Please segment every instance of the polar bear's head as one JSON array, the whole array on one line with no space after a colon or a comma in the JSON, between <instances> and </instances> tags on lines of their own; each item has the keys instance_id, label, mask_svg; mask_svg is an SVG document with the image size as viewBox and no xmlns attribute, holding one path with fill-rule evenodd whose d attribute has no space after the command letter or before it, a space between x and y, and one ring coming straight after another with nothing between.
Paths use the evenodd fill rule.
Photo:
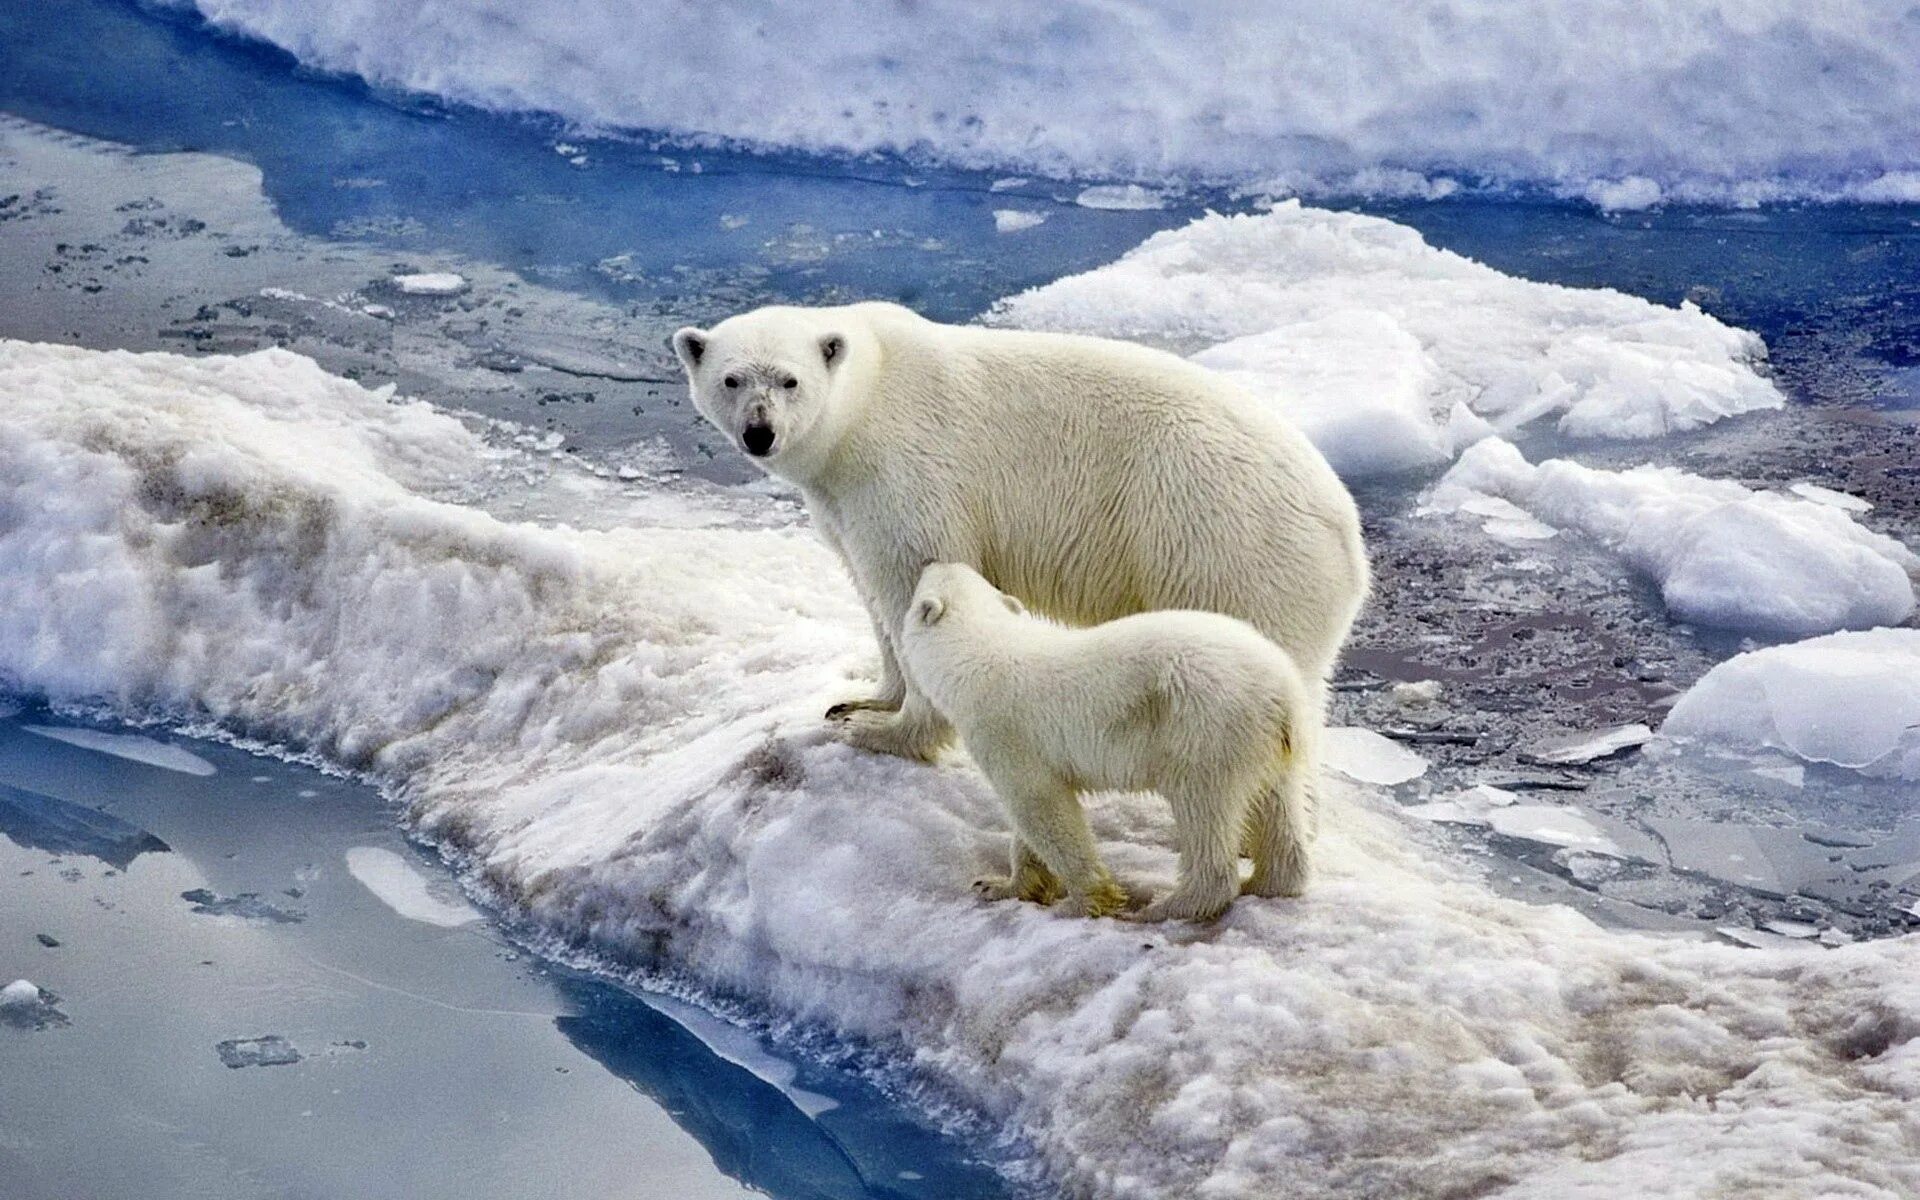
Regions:
<instances>
[{"instance_id":1,"label":"polar bear's head","mask_svg":"<svg viewBox=\"0 0 1920 1200\"><path fill-rule=\"evenodd\" d=\"M673 334L672 344L687 374L692 397L699 412L765 469L792 479L804 479L816 467L836 435L838 386L846 375L851 342L848 334L831 320L829 313L801 308L769 307L732 317L708 331L688 326Z\"/></svg>"},{"instance_id":2,"label":"polar bear's head","mask_svg":"<svg viewBox=\"0 0 1920 1200\"><path fill-rule=\"evenodd\" d=\"M998 619L1009 615L1024 615L1028 611L1019 600L997 589L969 565L949 562L933 562L924 566L904 621L903 639L911 641L938 628L974 627L981 618Z\"/></svg>"}]
</instances>

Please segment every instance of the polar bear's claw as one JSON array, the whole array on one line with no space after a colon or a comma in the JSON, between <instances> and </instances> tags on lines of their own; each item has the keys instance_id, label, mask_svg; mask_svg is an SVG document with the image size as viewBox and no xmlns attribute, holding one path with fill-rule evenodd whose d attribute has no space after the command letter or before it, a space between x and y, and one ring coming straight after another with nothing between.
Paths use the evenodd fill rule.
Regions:
<instances>
[{"instance_id":1,"label":"polar bear's claw","mask_svg":"<svg viewBox=\"0 0 1920 1200\"><path fill-rule=\"evenodd\" d=\"M898 700L889 700L883 697L868 697L848 700L833 704L824 712L825 719L832 721L845 720L856 712L869 711L888 713L899 711L902 703Z\"/></svg>"}]
</instances>

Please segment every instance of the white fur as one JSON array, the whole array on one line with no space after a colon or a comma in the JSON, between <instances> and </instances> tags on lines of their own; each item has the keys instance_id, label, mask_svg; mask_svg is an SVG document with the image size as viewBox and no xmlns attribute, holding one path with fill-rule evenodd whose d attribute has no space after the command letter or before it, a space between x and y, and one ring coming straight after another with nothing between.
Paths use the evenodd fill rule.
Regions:
<instances>
[{"instance_id":1,"label":"white fur","mask_svg":"<svg viewBox=\"0 0 1920 1200\"><path fill-rule=\"evenodd\" d=\"M871 750L928 759L949 739L950 727L901 670L893 643L923 563L964 562L1044 615L1081 626L1159 609L1196 609L1243 618L1289 653L1308 684L1310 708L1301 729L1318 729L1325 680L1367 591L1368 573L1355 504L1327 463L1300 432L1221 377L1161 351L1104 339L936 324L896 305L872 303L838 308L765 308L730 318L709 331L682 329L674 337L698 410L742 446L749 422L772 427L775 443L759 465L800 487L819 532L845 561L869 609L882 650L881 694L835 707L851 743ZM1310 787L1314 737L1303 733L1296 748Z\"/></svg>"},{"instance_id":2,"label":"white fur","mask_svg":"<svg viewBox=\"0 0 1920 1200\"><path fill-rule=\"evenodd\" d=\"M898 638L907 672L958 729L967 749L1005 801L1017 835L1010 877L976 882L983 895L1047 900L1062 886L1070 911L1094 916L1119 911L1126 898L1099 858L1078 798L1088 790L1158 791L1172 806L1180 859L1179 885L1141 914L1142 919L1210 919L1224 910L1240 889L1238 857L1244 839L1255 861L1251 892L1298 892L1306 872L1306 822L1299 774L1292 765L1295 726L1310 709L1306 688L1288 655L1244 621L1211 613L1159 610L1076 630L1035 618L964 564L934 564L925 568ZM1271 788L1282 802L1250 829L1254 796Z\"/></svg>"}]
</instances>

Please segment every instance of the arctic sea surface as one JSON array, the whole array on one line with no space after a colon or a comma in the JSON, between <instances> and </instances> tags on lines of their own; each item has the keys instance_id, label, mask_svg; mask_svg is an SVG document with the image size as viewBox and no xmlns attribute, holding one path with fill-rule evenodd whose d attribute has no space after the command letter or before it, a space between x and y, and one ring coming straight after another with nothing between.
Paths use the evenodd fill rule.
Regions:
<instances>
[{"instance_id":1,"label":"arctic sea surface","mask_svg":"<svg viewBox=\"0 0 1920 1200\"><path fill-rule=\"evenodd\" d=\"M509 1193L556 1163L592 1161L614 1191L817 1196L1908 1195L1920 1188L1920 639L1913 588L1920 569L1920 19L1867 5L1748 5L1588 6L1438 4L1368 16L1311 4L1279 24L1215 6L928 6L881 21L857 5L794 16L777 6L570 5L71 2L0 4L0 678L19 700L0 729L0 846L21 873L0 898L1 1161L49 1196L78 1185L73 1148L47 1150L117 1074L170 1194L273 1194L293 1188ZM1141 929L971 901L966 881L1006 853L1005 818L962 757L929 769L857 756L824 737L818 713L875 669L865 617L792 493L763 481L689 409L665 335L759 303L895 299L936 318L1137 338L1217 369L1299 422L1361 498L1378 585L1339 676L1320 881L1296 903L1244 902L1212 929ZM1165 807L1146 797L1099 797L1094 828L1121 875L1164 885L1173 869ZM800 72L795 38L834 46L840 89ZM182 730L299 756L351 781L180 736ZM165 1110L172 1053L211 1080ZM493 1101L483 1080L539 1070L541 1087ZM87 1156L109 1194L130 1156Z\"/></svg>"}]
</instances>

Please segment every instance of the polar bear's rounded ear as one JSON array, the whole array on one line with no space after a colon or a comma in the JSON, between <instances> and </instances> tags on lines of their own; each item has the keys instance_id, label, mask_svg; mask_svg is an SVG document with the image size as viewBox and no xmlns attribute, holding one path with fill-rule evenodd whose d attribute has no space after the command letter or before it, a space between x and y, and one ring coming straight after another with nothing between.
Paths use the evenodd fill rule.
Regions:
<instances>
[{"instance_id":1,"label":"polar bear's rounded ear","mask_svg":"<svg viewBox=\"0 0 1920 1200\"><path fill-rule=\"evenodd\" d=\"M699 365L706 351L709 337L705 331L692 327L683 327L674 333L671 340L673 348L685 369L691 374Z\"/></svg>"},{"instance_id":2,"label":"polar bear's rounded ear","mask_svg":"<svg viewBox=\"0 0 1920 1200\"><path fill-rule=\"evenodd\" d=\"M1020 600L1002 592L1001 597L1008 610L1017 615L1026 615L1029 611Z\"/></svg>"},{"instance_id":3,"label":"polar bear's rounded ear","mask_svg":"<svg viewBox=\"0 0 1920 1200\"><path fill-rule=\"evenodd\" d=\"M945 615L946 605L942 600L936 597L929 597L919 601L914 610L914 619L920 626L930 626L935 624Z\"/></svg>"},{"instance_id":4,"label":"polar bear's rounded ear","mask_svg":"<svg viewBox=\"0 0 1920 1200\"><path fill-rule=\"evenodd\" d=\"M820 341L820 349L824 363L830 369L844 358L846 347L845 337L836 333L823 336Z\"/></svg>"}]
</instances>

